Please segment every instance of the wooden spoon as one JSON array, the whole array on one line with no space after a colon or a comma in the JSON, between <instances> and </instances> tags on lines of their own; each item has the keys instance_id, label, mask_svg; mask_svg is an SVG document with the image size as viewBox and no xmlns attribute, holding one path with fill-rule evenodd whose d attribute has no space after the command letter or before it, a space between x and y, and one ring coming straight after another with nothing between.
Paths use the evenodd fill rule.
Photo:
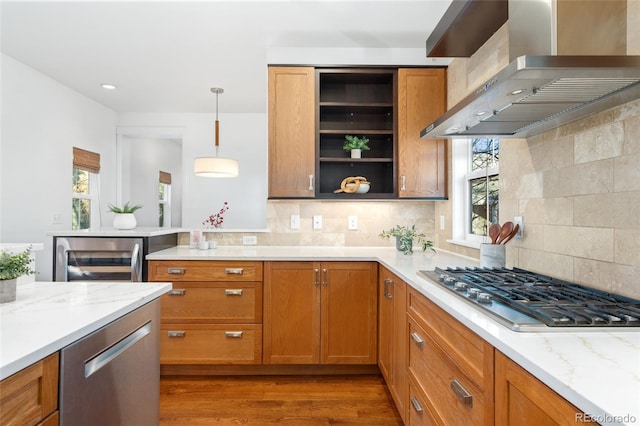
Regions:
<instances>
[{"instance_id":1,"label":"wooden spoon","mask_svg":"<svg viewBox=\"0 0 640 426\"><path fill-rule=\"evenodd\" d=\"M513 230L514 225L513 222L505 222L502 226L500 233L496 241L497 244L501 244L502 242Z\"/></svg>"},{"instance_id":2,"label":"wooden spoon","mask_svg":"<svg viewBox=\"0 0 640 426\"><path fill-rule=\"evenodd\" d=\"M497 244L497 239L499 236L501 232L501 226L498 224L492 224L489 229L489 236L491 239L491 244Z\"/></svg>"},{"instance_id":3,"label":"wooden spoon","mask_svg":"<svg viewBox=\"0 0 640 426\"><path fill-rule=\"evenodd\" d=\"M501 244L505 244L509 241L518 233L519 229L519 224L515 224L515 225L512 231L505 239L501 241Z\"/></svg>"}]
</instances>

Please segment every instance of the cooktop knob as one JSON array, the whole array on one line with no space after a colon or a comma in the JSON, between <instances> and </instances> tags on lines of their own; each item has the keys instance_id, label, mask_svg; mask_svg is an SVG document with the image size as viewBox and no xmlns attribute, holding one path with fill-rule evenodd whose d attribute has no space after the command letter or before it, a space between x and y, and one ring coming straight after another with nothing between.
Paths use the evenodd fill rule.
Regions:
<instances>
[{"instance_id":1,"label":"cooktop knob","mask_svg":"<svg viewBox=\"0 0 640 426\"><path fill-rule=\"evenodd\" d=\"M468 285L468 284L462 281L457 281L454 285L454 290L457 291L464 291L467 289Z\"/></svg>"},{"instance_id":2,"label":"cooktop knob","mask_svg":"<svg viewBox=\"0 0 640 426\"><path fill-rule=\"evenodd\" d=\"M448 276L444 279L444 283L447 285L454 285L457 280L454 277Z\"/></svg>"},{"instance_id":3,"label":"cooktop knob","mask_svg":"<svg viewBox=\"0 0 640 426\"><path fill-rule=\"evenodd\" d=\"M491 304L492 302L492 296L488 293L480 292L477 296L477 298L478 302L487 304Z\"/></svg>"},{"instance_id":4,"label":"cooktop knob","mask_svg":"<svg viewBox=\"0 0 640 426\"><path fill-rule=\"evenodd\" d=\"M438 278L438 281L442 282L446 281L444 280L449 276L445 274L440 274Z\"/></svg>"},{"instance_id":5,"label":"cooktop knob","mask_svg":"<svg viewBox=\"0 0 640 426\"><path fill-rule=\"evenodd\" d=\"M471 288L469 289L468 290L468 297L473 299L477 299L479 292L480 294L480 289L476 288Z\"/></svg>"}]
</instances>

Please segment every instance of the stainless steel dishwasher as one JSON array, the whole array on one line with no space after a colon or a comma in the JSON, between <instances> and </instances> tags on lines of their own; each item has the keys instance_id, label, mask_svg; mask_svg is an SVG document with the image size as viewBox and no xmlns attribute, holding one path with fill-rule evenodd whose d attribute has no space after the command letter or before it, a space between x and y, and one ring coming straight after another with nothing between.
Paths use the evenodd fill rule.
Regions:
<instances>
[{"instance_id":1,"label":"stainless steel dishwasher","mask_svg":"<svg viewBox=\"0 0 640 426\"><path fill-rule=\"evenodd\" d=\"M160 298L145 305L68 346L61 351L60 366L60 426L102 426L132 425L139 426L157 426L159 419L159 379L160 375L159 352L159 328Z\"/></svg>"}]
</instances>

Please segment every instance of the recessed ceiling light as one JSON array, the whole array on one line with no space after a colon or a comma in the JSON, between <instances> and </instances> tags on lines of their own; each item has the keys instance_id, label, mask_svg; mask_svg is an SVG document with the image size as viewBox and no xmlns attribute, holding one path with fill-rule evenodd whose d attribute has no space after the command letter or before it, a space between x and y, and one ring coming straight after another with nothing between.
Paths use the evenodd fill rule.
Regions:
<instances>
[{"instance_id":1,"label":"recessed ceiling light","mask_svg":"<svg viewBox=\"0 0 640 426\"><path fill-rule=\"evenodd\" d=\"M516 95L524 92L524 89L517 89L509 93L509 95Z\"/></svg>"},{"instance_id":2,"label":"recessed ceiling light","mask_svg":"<svg viewBox=\"0 0 640 426\"><path fill-rule=\"evenodd\" d=\"M480 112L476 112L476 116L481 116L486 114L486 111L478 111Z\"/></svg>"},{"instance_id":3,"label":"recessed ceiling light","mask_svg":"<svg viewBox=\"0 0 640 426\"><path fill-rule=\"evenodd\" d=\"M101 87L108 90L115 90L117 87L115 85L109 84L102 84Z\"/></svg>"}]
</instances>

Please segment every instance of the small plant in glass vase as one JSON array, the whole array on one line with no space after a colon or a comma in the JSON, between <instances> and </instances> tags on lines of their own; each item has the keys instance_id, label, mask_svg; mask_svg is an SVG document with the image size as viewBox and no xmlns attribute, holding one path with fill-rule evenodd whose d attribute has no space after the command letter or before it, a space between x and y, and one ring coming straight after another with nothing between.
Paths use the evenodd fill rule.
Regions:
<instances>
[{"instance_id":1,"label":"small plant in glass vase","mask_svg":"<svg viewBox=\"0 0 640 426\"><path fill-rule=\"evenodd\" d=\"M397 225L388 230L383 230L379 235L379 237L387 239L391 237L396 237L396 246L397 250L401 251L406 255L413 254L413 247L414 239L421 247L423 252L429 251L431 253L435 253L434 243L426 238L425 234L418 232L415 225L410 226L412 227Z\"/></svg>"},{"instance_id":2,"label":"small plant in glass vase","mask_svg":"<svg viewBox=\"0 0 640 426\"><path fill-rule=\"evenodd\" d=\"M31 266L31 249L29 248L19 253L14 253L4 250L0 253L0 303L12 302L16 300L17 279L24 275L29 275L35 273Z\"/></svg>"},{"instance_id":3,"label":"small plant in glass vase","mask_svg":"<svg viewBox=\"0 0 640 426\"><path fill-rule=\"evenodd\" d=\"M350 151L351 158L361 158L361 152L364 150L370 150L368 145L369 139L363 136L361 137L350 135L345 135L345 141L343 147L344 151Z\"/></svg>"}]
</instances>

